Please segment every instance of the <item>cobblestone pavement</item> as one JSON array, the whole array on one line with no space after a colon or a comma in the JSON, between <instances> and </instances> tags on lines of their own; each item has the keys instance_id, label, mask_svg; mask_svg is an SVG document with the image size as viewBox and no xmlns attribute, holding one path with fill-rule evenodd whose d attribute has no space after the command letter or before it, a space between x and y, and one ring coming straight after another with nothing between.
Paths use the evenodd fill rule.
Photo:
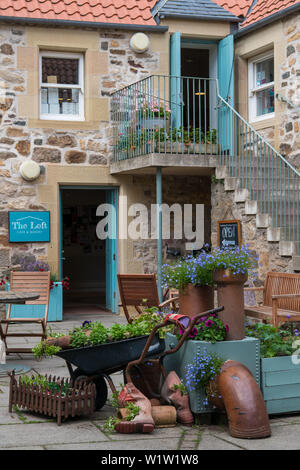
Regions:
<instances>
[{"instance_id":1,"label":"cobblestone pavement","mask_svg":"<svg viewBox=\"0 0 300 470\"><path fill-rule=\"evenodd\" d=\"M266 439L252 440L237 439L230 436L228 432L228 428L225 418L217 424L202 424L186 427L180 425L168 428L157 428L150 434L108 434L103 431L103 426L107 417L115 415L115 411L109 402L99 411L94 413L91 418L84 417L69 419L60 426L52 419L22 410L14 410L10 414L8 410L9 388L9 381L8 377L0 373L0 449L12 450L96 450L100 451L157 450L163 451L228 450L275 450L279 449L290 450L300 449L300 413L296 415L271 417L272 436ZM31 354L15 355L8 355L7 363L25 364L40 373L52 374L62 377L68 377L69 373L64 361L58 357L46 358L38 362ZM67 315L63 322L49 324L53 330L67 332L75 325L80 326L82 319L97 320L108 326L115 322L125 323L125 317L104 313L97 315ZM119 388L124 379L121 372L112 375L115 385ZM21 341L18 337L15 342L21 346ZM23 338L26 343L30 342L31 338Z\"/></svg>"}]
</instances>

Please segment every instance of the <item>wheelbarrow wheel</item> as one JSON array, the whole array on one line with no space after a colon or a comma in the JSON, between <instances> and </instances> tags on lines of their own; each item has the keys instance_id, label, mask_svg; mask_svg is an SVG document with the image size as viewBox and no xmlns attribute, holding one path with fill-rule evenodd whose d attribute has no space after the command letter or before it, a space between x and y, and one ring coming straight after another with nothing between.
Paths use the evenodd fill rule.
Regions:
<instances>
[{"instance_id":1,"label":"wheelbarrow wheel","mask_svg":"<svg viewBox=\"0 0 300 470\"><path fill-rule=\"evenodd\" d=\"M101 409L105 404L107 400L108 395L108 391L106 382L103 376L99 376L93 379L93 383L95 383L96 387L95 412ZM88 377L83 371L79 369L75 369L73 377L75 382L80 380L84 380L89 378Z\"/></svg>"}]
</instances>

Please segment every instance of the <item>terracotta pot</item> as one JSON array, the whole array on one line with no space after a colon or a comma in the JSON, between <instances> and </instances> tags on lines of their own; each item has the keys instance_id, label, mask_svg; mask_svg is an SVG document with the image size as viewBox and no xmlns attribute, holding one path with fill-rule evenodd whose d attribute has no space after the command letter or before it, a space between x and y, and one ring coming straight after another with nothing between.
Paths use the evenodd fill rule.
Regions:
<instances>
[{"instance_id":1,"label":"terracotta pot","mask_svg":"<svg viewBox=\"0 0 300 470\"><path fill-rule=\"evenodd\" d=\"M227 324L229 328L226 336L226 340L242 340L245 336L245 332L244 299L244 284L248 278L248 274L233 275L231 270L219 269L213 273L213 279L217 286L217 290L218 306L224 306L224 310L218 315L224 324Z\"/></svg>"},{"instance_id":2,"label":"terracotta pot","mask_svg":"<svg viewBox=\"0 0 300 470\"><path fill-rule=\"evenodd\" d=\"M210 310L214 308L214 290L212 286L195 286L189 283L184 290L179 293L179 306L180 314L192 318L199 313L204 312Z\"/></svg>"}]
</instances>

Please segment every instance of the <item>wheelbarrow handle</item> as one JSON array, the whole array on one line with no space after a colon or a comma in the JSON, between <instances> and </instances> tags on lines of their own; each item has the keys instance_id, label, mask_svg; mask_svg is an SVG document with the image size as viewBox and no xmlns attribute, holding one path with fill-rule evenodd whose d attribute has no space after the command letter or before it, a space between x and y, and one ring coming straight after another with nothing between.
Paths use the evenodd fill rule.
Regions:
<instances>
[{"instance_id":1,"label":"wheelbarrow handle","mask_svg":"<svg viewBox=\"0 0 300 470\"><path fill-rule=\"evenodd\" d=\"M205 312L200 313L193 317L189 325L184 331L180 339L175 347L166 351L161 355L161 359L167 355L172 354L178 351L191 332L194 327L202 317L206 317L212 314L216 314L223 310L224 310L224 306L221 306Z\"/></svg>"},{"instance_id":2,"label":"wheelbarrow handle","mask_svg":"<svg viewBox=\"0 0 300 470\"><path fill-rule=\"evenodd\" d=\"M164 327L170 323L177 325L176 321L169 319L166 321L158 324L154 327L149 336L145 346L143 350L139 359L129 362L126 367L125 374L127 382L131 381L129 372L132 367L136 365L141 364L144 360L154 337L156 333L160 328ZM212 314L216 314L224 309L223 305L222 307L218 307L208 311L200 313L193 317L189 326L185 330L181 338L175 348L166 351L161 355L160 360L168 354L172 354L179 350L183 343L186 339L192 330L195 325L202 317L207 316Z\"/></svg>"}]
</instances>

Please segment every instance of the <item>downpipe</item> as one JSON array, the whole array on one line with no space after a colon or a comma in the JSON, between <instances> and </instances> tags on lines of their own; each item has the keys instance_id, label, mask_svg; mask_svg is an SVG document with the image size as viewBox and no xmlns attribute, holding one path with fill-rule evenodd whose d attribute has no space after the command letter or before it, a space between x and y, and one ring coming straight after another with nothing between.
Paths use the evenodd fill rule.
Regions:
<instances>
[{"instance_id":1,"label":"downpipe","mask_svg":"<svg viewBox=\"0 0 300 470\"><path fill-rule=\"evenodd\" d=\"M268 415L266 409L262 393L257 383L248 368L240 362L229 360L222 366L220 373L210 385L209 389L207 389L207 393L209 401L218 408L226 411L229 427L230 436L245 439L252 439L265 438L271 436L271 432Z\"/></svg>"}]
</instances>

